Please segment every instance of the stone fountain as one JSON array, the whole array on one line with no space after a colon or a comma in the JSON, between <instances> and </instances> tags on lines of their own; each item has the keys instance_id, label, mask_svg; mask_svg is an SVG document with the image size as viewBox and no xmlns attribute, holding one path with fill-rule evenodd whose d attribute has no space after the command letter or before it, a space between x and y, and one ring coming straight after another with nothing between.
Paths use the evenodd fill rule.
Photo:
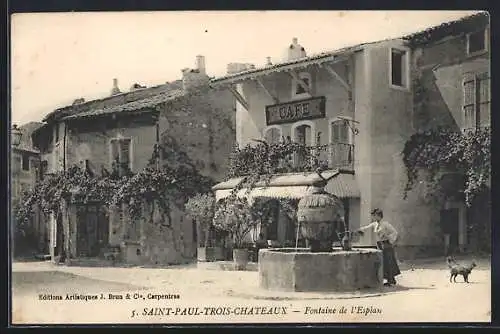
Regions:
<instances>
[{"instance_id":1,"label":"stone fountain","mask_svg":"<svg viewBox=\"0 0 500 334\"><path fill-rule=\"evenodd\" d=\"M383 284L382 257L382 252L376 249L357 249L351 247L352 234L345 226L343 218L344 214L344 208L341 200L337 197L324 191L327 181L318 172L319 180L313 184L310 191L299 201L297 213L298 223L298 230L308 242L309 248L285 248L263 249L259 251L259 274L260 286L265 289L278 291L317 292L345 292L366 289L381 288ZM334 240L336 235L342 236L342 247L333 247Z\"/></svg>"}]
</instances>

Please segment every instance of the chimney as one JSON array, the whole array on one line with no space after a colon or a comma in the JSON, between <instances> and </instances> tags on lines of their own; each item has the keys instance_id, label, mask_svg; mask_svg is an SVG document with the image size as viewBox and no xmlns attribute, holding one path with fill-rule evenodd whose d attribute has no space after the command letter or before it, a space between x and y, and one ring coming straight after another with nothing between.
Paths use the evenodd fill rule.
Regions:
<instances>
[{"instance_id":1,"label":"chimney","mask_svg":"<svg viewBox=\"0 0 500 334\"><path fill-rule=\"evenodd\" d=\"M206 74L205 61L205 57L201 55L197 55L199 56L196 56L196 69L199 70L199 73L204 74Z\"/></svg>"},{"instance_id":2,"label":"chimney","mask_svg":"<svg viewBox=\"0 0 500 334\"><path fill-rule=\"evenodd\" d=\"M266 65L272 65L271 57L266 57Z\"/></svg>"},{"instance_id":3,"label":"chimney","mask_svg":"<svg viewBox=\"0 0 500 334\"><path fill-rule=\"evenodd\" d=\"M184 90L189 90L208 84L210 78L206 75L205 66L205 60L203 56L196 56L196 63L197 69L192 69L186 68L182 69L182 85Z\"/></svg>"},{"instance_id":4,"label":"chimney","mask_svg":"<svg viewBox=\"0 0 500 334\"><path fill-rule=\"evenodd\" d=\"M120 94L121 92L118 86L118 80L119 79L115 78L113 80L113 86L111 91L111 95L113 95Z\"/></svg>"}]
</instances>

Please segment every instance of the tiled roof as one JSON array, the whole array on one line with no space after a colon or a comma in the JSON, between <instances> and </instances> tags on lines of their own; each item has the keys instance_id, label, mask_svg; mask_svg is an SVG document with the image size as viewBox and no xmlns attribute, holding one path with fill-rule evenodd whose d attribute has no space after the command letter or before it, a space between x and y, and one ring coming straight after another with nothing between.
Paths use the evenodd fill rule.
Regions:
<instances>
[{"instance_id":1,"label":"tiled roof","mask_svg":"<svg viewBox=\"0 0 500 334\"><path fill-rule=\"evenodd\" d=\"M107 108L99 109L92 110L64 117L63 120L67 120L85 118L98 116L106 114L111 114L133 112L143 111L144 110L153 108L162 103L172 100L176 99L185 95L185 91L181 89L177 89L155 95L150 97L127 103L120 105Z\"/></svg>"},{"instance_id":2,"label":"tiled roof","mask_svg":"<svg viewBox=\"0 0 500 334\"><path fill-rule=\"evenodd\" d=\"M248 70L215 78L210 81L213 84L244 80L257 75L263 75L296 67L299 65L307 66L313 64L329 61L338 57L360 50L363 46L377 43L382 41L375 41L377 42L364 43L346 47L332 51L324 52L310 56L274 64L263 67Z\"/></svg>"},{"instance_id":3,"label":"tiled roof","mask_svg":"<svg viewBox=\"0 0 500 334\"><path fill-rule=\"evenodd\" d=\"M358 44L331 51L324 52L314 55L302 58L284 62L276 63L275 64L226 75L212 79L210 82L214 84L230 83L254 78L255 77L281 71L297 67L297 65L307 66L311 64L315 64L328 61L356 51L361 49L367 45L375 44L386 41L391 39L386 39L372 42ZM446 26L452 25L461 22L466 22L473 20L477 17L488 17L488 13L480 13L471 15L427 29L423 31L400 37L401 39L409 40L426 33L430 31L439 30Z\"/></svg>"},{"instance_id":4,"label":"tiled roof","mask_svg":"<svg viewBox=\"0 0 500 334\"><path fill-rule=\"evenodd\" d=\"M435 39L439 39L445 37L448 33L447 29L457 26L471 24L475 25L482 22L486 24L489 20L489 14L486 12L480 12L475 14L467 16L451 21L442 23L442 24L414 33L404 36L403 39L410 41L416 41L424 37Z\"/></svg>"},{"instance_id":5,"label":"tiled roof","mask_svg":"<svg viewBox=\"0 0 500 334\"><path fill-rule=\"evenodd\" d=\"M98 101L104 101L108 100L113 99L120 96L129 96L135 94L137 91L132 91L124 92L117 94L96 99L85 101L83 103L79 103L77 107L81 107L86 105L90 105ZM155 89L162 87L168 87L167 91L179 89L182 87L182 80L177 80L164 84L162 84L141 89L139 91L145 91ZM45 116L42 121L46 122L57 115L60 115L74 108L75 104L71 104L66 106L58 108L53 111ZM138 98L134 101L139 100Z\"/></svg>"}]
</instances>

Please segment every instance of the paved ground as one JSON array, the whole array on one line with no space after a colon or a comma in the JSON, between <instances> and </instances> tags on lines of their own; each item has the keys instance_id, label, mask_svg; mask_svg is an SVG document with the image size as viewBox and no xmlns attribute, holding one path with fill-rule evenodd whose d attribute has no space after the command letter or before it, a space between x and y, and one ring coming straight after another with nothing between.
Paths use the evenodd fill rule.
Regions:
<instances>
[{"instance_id":1,"label":"paved ground","mask_svg":"<svg viewBox=\"0 0 500 334\"><path fill-rule=\"evenodd\" d=\"M475 261L479 264L470 277L470 283L449 283L446 265L440 260L402 263L402 274L398 279L398 286L376 291L348 294L286 293L264 291L258 287L258 272L203 270L191 265L166 268L104 268L56 266L48 262L34 262L14 263L12 277L13 307L13 323L114 323L119 322L142 323L267 322L424 322L467 322L490 321L490 265L488 260ZM65 295L96 295L97 300L67 300ZM61 296L65 300L40 300L40 295ZM124 299L110 299L109 293ZM265 311L279 314L256 314Z\"/></svg>"}]
</instances>

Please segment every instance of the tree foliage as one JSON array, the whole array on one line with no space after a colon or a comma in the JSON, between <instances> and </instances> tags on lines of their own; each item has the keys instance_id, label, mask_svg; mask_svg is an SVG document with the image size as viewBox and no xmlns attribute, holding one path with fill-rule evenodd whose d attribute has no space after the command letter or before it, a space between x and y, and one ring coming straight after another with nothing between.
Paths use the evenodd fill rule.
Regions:
<instances>
[{"instance_id":1,"label":"tree foliage","mask_svg":"<svg viewBox=\"0 0 500 334\"><path fill-rule=\"evenodd\" d=\"M220 230L229 232L234 242L234 248L239 249L243 248L245 238L252 229L257 225L255 220L252 219L252 207L246 198L244 198L233 196L231 196L218 203L214 216L214 227Z\"/></svg>"},{"instance_id":2,"label":"tree foliage","mask_svg":"<svg viewBox=\"0 0 500 334\"><path fill-rule=\"evenodd\" d=\"M407 194L415 185L419 179L419 171L424 170L428 173L428 180L433 189L438 192L442 190L441 177L440 171L462 173L465 179L463 184L455 184L457 191L463 193L467 204L470 205L474 197L489 187L491 170L491 134L489 128L481 128L464 132L458 132L448 128L439 128L415 134L404 144L403 159L407 173L407 182L405 190L405 199Z\"/></svg>"},{"instance_id":3,"label":"tree foliage","mask_svg":"<svg viewBox=\"0 0 500 334\"><path fill-rule=\"evenodd\" d=\"M185 205L186 210L189 215L199 224L201 230L203 230L205 234L204 237L204 243L199 245L202 247L208 246L209 242L209 232L212 225L213 227L213 220L215 212L215 200L214 196L210 193L199 193L188 199Z\"/></svg>"}]
</instances>

